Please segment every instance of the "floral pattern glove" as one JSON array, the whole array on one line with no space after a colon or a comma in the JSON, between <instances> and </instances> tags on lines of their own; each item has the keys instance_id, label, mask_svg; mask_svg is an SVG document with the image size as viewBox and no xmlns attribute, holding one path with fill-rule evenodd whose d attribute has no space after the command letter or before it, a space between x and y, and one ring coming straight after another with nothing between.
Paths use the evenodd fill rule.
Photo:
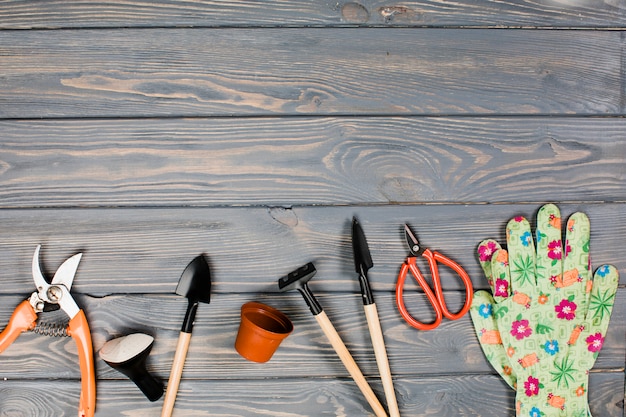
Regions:
<instances>
[{"instance_id":1,"label":"floral pattern glove","mask_svg":"<svg viewBox=\"0 0 626 417\"><path fill-rule=\"evenodd\" d=\"M565 243L561 238L561 215L556 205L548 204L539 209L534 240L528 222L524 217L512 219L506 228L508 252L492 240L483 241L479 247L479 256L493 292L477 291L472 306L472 316L483 350L496 369L510 385L516 388L516 416L545 417L590 416L587 399L588 375L601 349L608 326L619 278L616 268L610 265L599 267L592 279L589 257L590 225L587 216L582 213L574 213L567 222Z\"/></svg>"},{"instance_id":2,"label":"floral pattern glove","mask_svg":"<svg viewBox=\"0 0 626 417\"><path fill-rule=\"evenodd\" d=\"M493 255L497 252L501 262L507 262L507 251L500 251L500 246L495 240L485 240L479 245L478 252L480 264L491 288L491 293L486 291L477 291L473 298L470 313L481 347L487 359L495 370L499 373L503 380L514 390L516 389L517 377L510 364L510 358L503 344L493 310L496 303L492 294L504 294L508 297L508 285L498 277L494 278L492 268ZM496 295L498 302L504 301L504 297ZM497 281L501 288L494 287Z\"/></svg>"}]
</instances>

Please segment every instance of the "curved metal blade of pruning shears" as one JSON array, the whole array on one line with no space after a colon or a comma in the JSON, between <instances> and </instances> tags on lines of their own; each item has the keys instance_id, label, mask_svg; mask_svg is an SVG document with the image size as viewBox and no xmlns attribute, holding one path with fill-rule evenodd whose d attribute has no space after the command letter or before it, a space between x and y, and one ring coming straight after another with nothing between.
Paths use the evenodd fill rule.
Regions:
<instances>
[{"instance_id":1,"label":"curved metal blade of pruning shears","mask_svg":"<svg viewBox=\"0 0 626 417\"><path fill-rule=\"evenodd\" d=\"M56 272L51 283L48 283L41 270L39 262L39 256L41 245L38 245L33 256L32 267L32 271L33 279L37 288L36 299L32 299L35 303L42 302L41 311L50 311L55 310L59 307L72 319L78 314L80 309L70 294L70 290L82 255L81 253L74 255L63 262Z\"/></svg>"},{"instance_id":2,"label":"curved metal blade of pruning shears","mask_svg":"<svg viewBox=\"0 0 626 417\"><path fill-rule=\"evenodd\" d=\"M61 285L65 286L69 290L70 290L80 262L82 257L82 253L78 253L65 260L57 270L51 282L54 285Z\"/></svg>"},{"instance_id":3,"label":"curved metal blade of pruning shears","mask_svg":"<svg viewBox=\"0 0 626 417\"><path fill-rule=\"evenodd\" d=\"M63 285L68 291L70 290L79 264L82 257L82 253L76 254L64 261L55 273L51 283L48 283L41 270L39 260L39 256L41 245L38 245L35 251L32 262L32 273L35 284L38 289L46 288L51 285Z\"/></svg>"},{"instance_id":4,"label":"curved metal blade of pruning shears","mask_svg":"<svg viewBox=\"0 0 626 417\"><path fill-rule=\"evenodd\" d=\"M38 245L33 256L32 263L32 271L33 279L38 290L40 290L47 287L49 284L46 280L41 271L39 263L39 256L41 245Z\"/></svg>"}]
</instances>

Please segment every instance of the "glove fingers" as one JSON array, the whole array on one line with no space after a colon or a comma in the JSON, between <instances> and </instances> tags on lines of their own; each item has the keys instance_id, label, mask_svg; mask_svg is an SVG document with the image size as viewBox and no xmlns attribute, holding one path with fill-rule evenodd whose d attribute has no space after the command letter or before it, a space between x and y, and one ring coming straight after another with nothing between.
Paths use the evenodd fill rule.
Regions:
<instances>
[{"instance_id":1,"label":"glove fingers","mask_svg":"<svg viewBox=\"0 0 626 417\"><path fill-rule=\"evenodd\" d=\"M499 249L494 254L491 261L491 268L493 275L492 293L497 304L500 303L507 299L511 294L511 282L510 271L508 261L508 252L504 249Z\"/></svg>"},{"instance_id":2,"label":"glove fingers","mask_svg":"<svg viewBox=\"0 0 626 417\"><path fill-rule=\"evenodd\" d=\"M590 224L588 217L583 213L578 212L569 217L566 228L565 257L563 267L562 279L557 282L557 288L561 288L567 295L575 295L581 313L587 311L587 306L589 291L586 290L592 277L589 258Z\"/></svg>"},{"instance_id":3,"label":"glove fingers","mask_svg":"<svg viewBox=\"0 0 626 417\"><path fill-rule=\"evenodd\" d=\"M553 204L547 204L541 207L537 215L536 238L537 244L536 265L537 285L540 292L546 294L553 289L557 278L561 276L564 251L562 246L561 223L561 216L559 208Z\"/></svg>"},{"instance_id":4,"label":"glove fingers","mask_svg":"<svg viewBox=\"0 0 626 417\"><path fill-rule=\"evenodd\" d=\"M508 254L511 283L511 293L518 292L529 294L536 292L535 265L535 250L529 223L524 217L516 217L508 222L507 227L507 236Z\"/></svg>"},{"instance_id":5,"label":"glove fingers","mask_svg":"<svg viewBox=\"0 0 626 417\"><path fill-rule=\"evenodd\" d=\"M607 331L619 281L619 274L616 268L611 265L604 265L596 270L592 283L585 323L585 328L583 334L589 337L598 336L604 336ZM599 346L589 346L591 350Z\"/></svg>"},{"instance_id":6,"label":"glove fingers","mask_svg":"<svg viewBox=\"0 0 626 417\"><path fill-rule=\"evenodd\" d=\"M511 388L515 388L516 378L512 371L507 354L503 345L501 339L494 315L494 308L496 304L492 296L486 291L477 291L474 295L470 311L470 315L482 350L491 365Z\"/></svg>"},{"instance_id":7,"label":"glove fingers","mask_svg":"<svg viewBox=\"0 0 626 417\"><path fill-rule=\"evenodd\" d=\"M492 289L493 289L493 275L491 265L491 261L494 253L501 248L500 244L494 240L488 239L481 242L478 246L478 251L479 262L482 268L486 278Z\"/></svg>"}]
</instances>

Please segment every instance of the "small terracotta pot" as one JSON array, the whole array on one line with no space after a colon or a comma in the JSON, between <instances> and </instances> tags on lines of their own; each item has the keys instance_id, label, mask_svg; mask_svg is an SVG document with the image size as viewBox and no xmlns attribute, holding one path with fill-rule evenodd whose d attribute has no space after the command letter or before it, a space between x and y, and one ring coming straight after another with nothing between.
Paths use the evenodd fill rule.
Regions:
<instances>
[{"instance_id":1,"label":"small terracotta pot","mask_svg":"<svg viewBox=\"0 0 626 417\"><path fill-rule=\"evenodd\" d=\"M255 302L248 302L241 307L241 320L239 329L235 343L235 348L240 355L248 360L261 363L269 361L272 356L280 344L293 330L293 325L287 316L278 310L264 304Z\"/></svg>"}]
</instances>

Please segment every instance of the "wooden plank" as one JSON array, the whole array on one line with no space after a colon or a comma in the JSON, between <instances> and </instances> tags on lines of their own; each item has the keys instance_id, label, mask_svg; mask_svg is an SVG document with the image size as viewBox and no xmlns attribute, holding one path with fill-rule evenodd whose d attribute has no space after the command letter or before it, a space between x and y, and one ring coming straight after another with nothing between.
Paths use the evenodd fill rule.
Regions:
<instances>
[{"instance_id":1,"label":"wooden plank","mask_svg":"<svg viewBox=\"0 0 626 417\"><path fill-rule=\"evenodd\" d=\"M260 381L252 379L227 381L184 380L178 395L174 415L215 416L264 416L297 417L329 415L354 416L373 416L351 381L324 378L307 380L273 379ZM395 383L402 416L430 416L449 417L461 415L489 417L500 417L504 415L515 415L514 392L495 377L489 376L460 376L452 375L399 381ZM59 381L0 381L0 401L6 414L18 416L35 415L45 417L66 417L75 416L80 386L77 382ZM96 416L130 415L141 417L159 415L161 401L150 404L130 381L106 381L98 384ZM624 372L590 375L589 394L590 409L594 415L606 417L622 417L624 412L623 390Z\"/></svg>"},{"instance_id":2,"label":"wooden plank","mask_svg":"<svg viewBox=\"0 0 626 417\"><path fill-rule=\"evenodd\" d=\"M360 30L335 28L233 29L149 29L30 31L0 31L2 87L0 91L0 118L78 117L142 117L264 115L351 115L540 114L623 115L622 72L623 40L619 31L527 31L396 29Z\"/></svg>"},{"instance_id":3,"label":"wooden plank","mask_svg":"<svg viewBox=\"0 0 626 417\"><path fill-rule=\"evenodd\" d=\"M281 294L269 291L256 294L214 294L211 303L199 308L183 377L190 379L301 378L350 377L299 294ZM496 374L481 351L469 314L457 321L445 321L436 330L425 332L416 330L405 323L397 312L393 293L375 293L392 373L399 380L438 375ZM77 296L77 300L85 311L91 328L94 350L99 351L106 341L119 336L139 332L152 335L156 339L148 364L154 376L164 380L168 377L187 303L179 296L135 295L118 295L99 298ZM69 379L81 378L73 339L46 337L32 333L26 333L0 355L1 376L11 380L56 378ZM240 307L252 299L282 310L294 323L294 331L280 346L270 361L261 366L243 359L234 348L240 317ZM313 291L365 376L379 381L379 374L359 294L329 293ZM592 372L624 371L626 320L626 289L622 287L618 292L610 324L601 353ZM426 321L433 315L425 299L412 294L405 299L412 315ZM1 296L0 329L8 321L13 309L23 299L16 296ZM96 363L98 380L119 379L123 377L98 358ZM463 304L458 293L449 292L445 295L451 307ZM40 317L45 322L55 322L47 314Z\"/></svg>"},{"instance_id":4,"label":"wooden plank","mask_svg":"<svg viewBox=\"0 0 626 417\"><path fill-rule=\"evenodd\" d=\"M607 0L590 2L534 2L516 1L496 3L484 0L465 1L452 3L441 1L420 2L414 1L388 1L370 0L338 2L292 0L288 2L280 1L217 1L194 2L180 1L127 2L117 1L102 2L94 1L73 2L53 1L40 2L14 1L4 4L0 12L0 29L112 27L225 27L242 26L280 27L385 26L401 26L436 27L446 26L515 27L624 27L626 23L624 10L618 1Z\"/></svg>"},{"instance_id":5,"label":"wooden plank","mask_svg":"<svg viewBox=\"0 0 626 417\"><path fill-rule=\"evenodd\" d=\"M427 203L448 202L481 203L547 201L556 198L567 201L626 201L625 141L626 126L620 118L543 118L539 117L437 118L387 117L373 118L305 118L236 118L93 120L0 120L3 142L0 152L0 207L186 206L261 205Z\"/></svg>"},{"instance_id":6,"label":"wooden plank","mask_svg":"<svg viewBox=\"0 0 626 417\"><path fill-rule=\"evenodd\" d=\"M405 222L410 223L424 244L457 260L469 273L476 288L486 288L486 283L476 257L476 246L484 239L493 238L503 242L506 222L518 214L532 219L540 205L453 205L416 205L357 207L296 207L291 209L245 208L185 209L124 209L0 210L0 269L2 273L1 294L23 294L32 291L30 264L36 244L43 244L42 258L44 267L52 271L72 254L82 251L84 255L74 285L74 291L95 295L115 293L173 293L183 268L198 254L206 253L213 272L213 290L217 293L241 292L256 293L275 288L278 278L311 260L319 271L314 281L318 291L341 291L358 292L358 281L354 272L350 234L351 216L358 216L366 234L375 265L370 274L374 289L393 292L398 271L408 252L401 229ZM626 266L622 251L624 231L624 204L581 204L560 204L564 219L575 211L587 212L592 224L591 250L594 268L609 262L623 272ZM443 284L446 289L460 290L460 283L443 267Z\"/></svg>"}]
</instances>

